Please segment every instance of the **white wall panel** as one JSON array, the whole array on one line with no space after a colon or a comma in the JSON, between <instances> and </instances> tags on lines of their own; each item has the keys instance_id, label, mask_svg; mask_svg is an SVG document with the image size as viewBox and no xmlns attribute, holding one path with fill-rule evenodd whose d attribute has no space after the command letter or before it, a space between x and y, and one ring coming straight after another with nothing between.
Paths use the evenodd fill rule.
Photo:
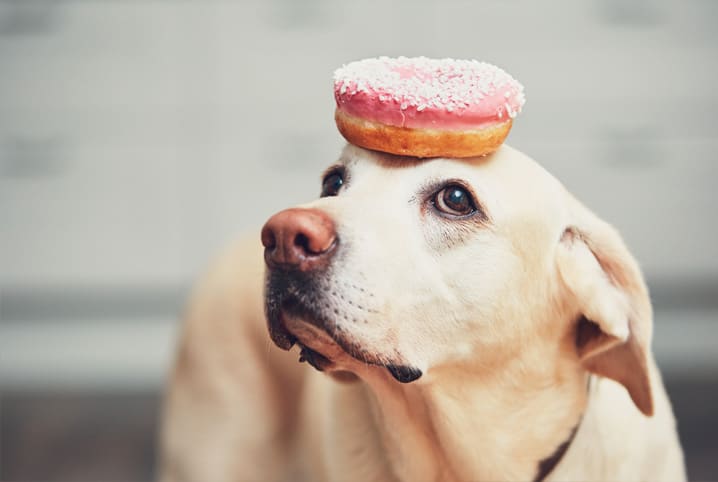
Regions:
<instances>
[{"instance_id":1,"label":"white wall panel","mask_svg":"<svg viewBox=\"0 0 718 482\"><path fill-rule=\"evenodd\" d=\"M317 195L319 170L334 160L342 143L332 121L331 72L343 62L378 54L476 57L502 64L526 85L528 102L508 141L540 161L593 209L619 227L651 278L718 277L718 248L713 181L718 175L718 95L718 65L714 60L718 36L713 20L718 11L713 2L488 1L306 2L250 0L231 2L64 2L34 11L28 2L2 3L0 13L0 284L6 286L116 284L185 284L213 252L240 232L256 229L273 210Z\"/></svg>"}]
</instances>

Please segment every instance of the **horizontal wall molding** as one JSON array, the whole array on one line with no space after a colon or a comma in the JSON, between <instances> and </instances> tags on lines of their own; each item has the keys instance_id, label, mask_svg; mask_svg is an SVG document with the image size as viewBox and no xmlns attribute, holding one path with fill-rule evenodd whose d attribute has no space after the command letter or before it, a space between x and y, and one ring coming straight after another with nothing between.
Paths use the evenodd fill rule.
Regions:
<instances>
[{"instance_id":1,"label":"horizontal wall molding","mask_svg":"<svg viewBox=\"0 0 718 482\"><path fill-rule=\"evenodd\" d=\"M99 287L81 286L24 288L0 287L0 320L26 321L35 320L81 320L85 319L90 320L107 317L133 319L144 319L148 317L176 317L180 315L190 291L189 286L172 285L168 286L103 286Z\"/></svg>"},{"instance_id":2,"label":"horizontal wall molding","mask_svg":"<svg viewBox=\"0 0 718 482\"><path fill-rule=\"evenodd\" d=\"M150 286L108 286L22 287L0 286L0 321L61 320L93 320L107 317L133 319L144 319L148 317L180 317L191 288L187 285ZM659 279L648 281L652 300L655 309L705 309L709 310L718 309L718 278Z\"/></svg>"}]
</instances>

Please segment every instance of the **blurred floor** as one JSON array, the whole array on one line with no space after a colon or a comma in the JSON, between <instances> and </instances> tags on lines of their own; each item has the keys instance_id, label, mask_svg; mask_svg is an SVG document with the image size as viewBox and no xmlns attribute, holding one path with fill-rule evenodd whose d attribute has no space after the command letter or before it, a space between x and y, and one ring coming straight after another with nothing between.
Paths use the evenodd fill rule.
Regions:
<instances>
[{"instance_id":1,"label":"blurred floor","mask_svg":"<svg viewBox=\"0 0 718 482\"><path fill-rule=\"evenodd\" d=\"M0 419L0 481L87 481L110 480L140 481L152 479L154 467L155 441L160 402L158 392L130 393L5 393L0 395L1 408ZM718 376L711 378L672 380L666 381L679 423L690 480L718 480L718 439L715 435L718 430L714 415L718 402Z\"/></svg>"},{"instance_id":2,"label":"blurred floor","mask_svg":"<svg viewBox=\"0 0 718 482\"><path fill-rule=\"evenodd\" d=\"M5 481L127 481L152 480L155 451L154 447L159 408L159 397L156 392L124 393L2 393L0 397L0 480Z\"/></svg>"}]
</instances>

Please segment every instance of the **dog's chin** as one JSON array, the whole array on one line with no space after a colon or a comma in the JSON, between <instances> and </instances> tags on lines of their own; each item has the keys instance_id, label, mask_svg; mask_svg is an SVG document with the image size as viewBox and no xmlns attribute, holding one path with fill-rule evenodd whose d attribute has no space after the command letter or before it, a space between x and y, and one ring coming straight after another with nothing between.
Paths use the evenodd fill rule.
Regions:
<instances>
[{"instance_id":1,"label":"dog's chin","mask_svg":"<svg viewBox=\"0 0 718 482\"><path fill-rule=\"evenodd\" d=\"M337 379L344 381L355 380L354 368L371 366L384 367L394 379L402 383L411 383L422 376L422 371L406 364L383 362L385 358L366 349L352 339L344 332L326 327L334 326L332 322L313 312L308 308L303 306L296 300L290 300L280 305L279 309L267 309L270 336L275 344L285 350L290 350L296 343L300 348L300 362L307 362L319 371L325 371Z\"/></svg>"},{"instance_id":2,"label":"dog's chin","mask_svg":"<svg viewBox=\"0 0 718 482\"><path fill-rule=\"evenodd\" d=\"M307 362L319 371L329 370L336 367L348 355L334 337L333 337L314 320L309 321L305 318L282 312L282 323L284 327L296 341L300 348L300 362Z\"/></svg>"},{"instance_id":3,"label":"dog's chin","mask_svg":"<svg viewBox=\"0 0 718 482\"><path fill-rule=\"evenodd\" d=\"M296 300L287 300L282 306L275 321L270 323L270 333L274 342L283 349L289 349L296 343L300 348L300 362L307 362L320 371L333 371L340 368L348 368L355 362L359 360L363 363L372 363L372 357L360 349L358 344L352 341L350 335L335 328L334 322L314 312L300 303Z\"/></svg>"}]
</instances>

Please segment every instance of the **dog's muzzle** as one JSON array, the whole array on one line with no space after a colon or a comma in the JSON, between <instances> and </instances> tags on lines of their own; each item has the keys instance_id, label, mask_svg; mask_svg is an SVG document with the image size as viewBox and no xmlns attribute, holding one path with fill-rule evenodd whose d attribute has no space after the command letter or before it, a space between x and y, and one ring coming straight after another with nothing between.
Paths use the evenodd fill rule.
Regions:
<instances>
[{"instance_id":1,"label":"dog's muzzle","mask_svg":"<svg viewBox=\"0 0 718 482\"><path fill-rule=\"evenodd\" d=\"M271 217L262 229L261 239L265 248L264 257L268 269L265 293L265 308L270 336L273 342L282 349L289 350L298 342L302 348L301 361L306 361L321 371L332 361L307 347L285 325L285 315L296 317L323 331L345 352L354 358L368 364L384 366L395 379L403 383L409 383L422 376L421 370L407 365L380 363L378 358L361 347L336 330L335 321L316 308L321 306L321 280L336 253L339 241L333 220L325 213L317 209L291 208L280 212Z\"/></svg>"}]
</instances>

